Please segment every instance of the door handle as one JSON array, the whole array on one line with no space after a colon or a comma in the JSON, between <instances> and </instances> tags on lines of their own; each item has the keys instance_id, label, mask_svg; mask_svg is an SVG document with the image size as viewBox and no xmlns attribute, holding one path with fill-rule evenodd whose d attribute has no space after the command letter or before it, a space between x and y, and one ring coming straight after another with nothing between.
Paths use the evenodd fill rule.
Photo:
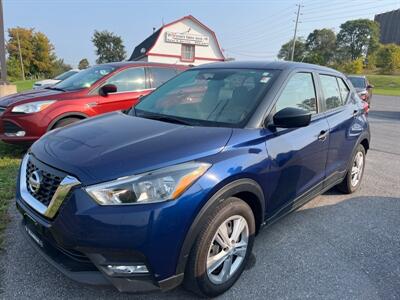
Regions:
<instances>
[{"instance_id":1,"label":"door handle","mask_svg":"<svg viewBox=\"0 0 400 300\"><path fill-rule=\"evenodd\" d=\"M354 110L352 115L354 116L352 117L356 117L358 114L358 110Z\"/></svg>"},{"instance_id":2,"label":"door handle","mask_svg":"<svg viewBox=\"0 0 400 300\"><path fill-rule=\"evenodd\" d=\"M321 141L325 141L329 133L329 131L327 130L322 130L318 136L318 140Z\"/></svg>"}]
</instances>

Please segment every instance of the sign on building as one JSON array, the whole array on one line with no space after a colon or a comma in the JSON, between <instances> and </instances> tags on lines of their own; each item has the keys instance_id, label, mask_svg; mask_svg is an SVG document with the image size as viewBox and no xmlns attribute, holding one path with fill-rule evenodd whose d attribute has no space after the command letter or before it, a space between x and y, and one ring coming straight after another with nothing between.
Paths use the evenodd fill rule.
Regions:
<instances>
[{"instance_id":1,"label":"sign on building","mask_svg":"<svg viewBox=\"0 0 400 300\"><path fill-rule=\"evenodd\" d=\"M197 35L186 33L166 32L165 34L165 38L166 42L184 44L190 44L202 46L208 46L209 44L209 37L207 36Z\"/></svg>"}]
</instances>

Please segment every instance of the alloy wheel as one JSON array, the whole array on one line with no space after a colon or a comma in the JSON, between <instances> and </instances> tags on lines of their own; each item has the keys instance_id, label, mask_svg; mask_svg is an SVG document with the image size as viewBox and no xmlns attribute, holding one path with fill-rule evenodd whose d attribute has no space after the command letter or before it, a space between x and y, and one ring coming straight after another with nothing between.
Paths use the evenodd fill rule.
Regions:
<instances>
[{"instance_id":1,"label":"alloy wheel","mask_svg":"<svg viewBox=\"0 0 400 300\"><path fill-rule=\"evenodd\" d=\"M207 274L210 281L215 284L222 284L228 281L237 271L243 262L246 256L248 246L249 234L249 227L245 218L239 215L234 215L223 222L219 227L213 238L208 252L207 263Z\"/></svg>"},{"instance_id":2,"label":"alloy wheel","mask_svg":"<svg viewBox=\"0 0 400 300\"><path fill-rule=\"evenodd\" d=\"M355 156L353 163L353 165L351 171L351 184L353 187L357 186L361 179L363 171L364 161L364 155L360 150Z\"/></svg>"}]
</instances>

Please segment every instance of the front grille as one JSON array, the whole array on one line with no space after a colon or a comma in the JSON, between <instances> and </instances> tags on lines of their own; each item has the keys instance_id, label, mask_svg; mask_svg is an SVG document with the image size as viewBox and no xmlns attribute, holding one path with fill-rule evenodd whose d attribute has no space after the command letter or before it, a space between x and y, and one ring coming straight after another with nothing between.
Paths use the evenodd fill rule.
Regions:
<instances>
[{"instance_id":1,"label":"front grille","mask_svg":"<svg viewBox=\"0 0 400 300\"><path fill-rule=\"evenodd\" d=\"M70 192L72 188L80 184L78 179L64 172L49 166L39 160L33 154L28 154L22 159L19 184L19 189L21 197L28 205L39 213L50 219L55 217L64 201L67 201L70 196Z\"/></svg>"},{"instance_id":2,"label":"front grille","mask_svg":"<svg viewBox=\"0 0 400 300\"><path fill-rule=\"evenodd\" d=\"M23 131L23 129L17 125L13 123L8 121L4 121L3 125L5 134L6 133L17 133L19 131Z\"/></svg>"},{"instance_id":3,"label":"front grille","mask_svg":"<svg viewBox=\"0 0 400 300\"><path fill-rule=\"evenodd\" d=\"M26 178L27 190L33 197L46 206L50 204L52 198L60 184L63 178L58 175L54 174L42 169L37 165L30 159L27 164L26 174ZM29 179L33 172L37 171L41 176L41 181L39 190L35 192L29 187Z\"/></svg>"}]
</instances>

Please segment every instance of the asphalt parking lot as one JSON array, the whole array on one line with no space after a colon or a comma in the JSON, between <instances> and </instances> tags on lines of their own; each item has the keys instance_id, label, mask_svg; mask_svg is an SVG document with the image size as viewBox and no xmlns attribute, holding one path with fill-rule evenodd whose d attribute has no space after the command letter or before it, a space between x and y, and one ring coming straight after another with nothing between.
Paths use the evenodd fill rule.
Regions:
<instances>
[{"instance_id":1,"label":"asphalt parking lot","mask_svg":"<svg viewBox=\"0 0 400 300\"><path fill-rule=\"evenodd\" d=\"M219 298L224 299L299 299L303 298L324 299L400 299L400 97L374 96L370 116L372 136L371 148L368 154L365 174L361 188L357 193L350 195L343 195L333 189L310 202L305 206L261 232L255 242L253 259L242 276L232 289ZM78 284L63 276L36 253L23 238L17 226L20 219L13 205L10 210L12 219L6 232L6 251L0 254L0 299L66 299L87 298L140 299L144 298L159 299L186 299L193 296L180 288L170 292L143 295L121 294L112 288L95 288Z\"/></svg>"}]
</instances>

